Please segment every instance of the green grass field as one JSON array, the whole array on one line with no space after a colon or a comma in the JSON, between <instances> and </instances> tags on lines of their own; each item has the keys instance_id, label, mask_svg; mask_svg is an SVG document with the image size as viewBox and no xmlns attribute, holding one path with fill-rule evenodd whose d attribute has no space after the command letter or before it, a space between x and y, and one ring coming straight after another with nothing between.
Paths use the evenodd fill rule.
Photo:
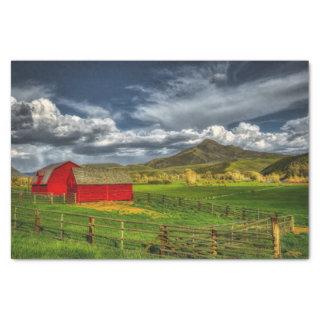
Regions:
<instances>
[{"instance_id":1,"label":"green grass field","mask_svg":"<svg viewBox=\"0 0 320 320\"><path fill-rule=\"evenodd\" d=\"M241 207L254 208L294 215L296 225L308 225L308 185L244 183L230 183L225 186L218 185L210 186L187 186L183 183L175 183L167 185L135 185L135 191L146 192L206 201L218 204L226 204ZM35 236L32 228L25 232L15 231L12 236L12 258L32 258L57 259L62 258L79 259L130 258L135 259L156 258L138 247L127 248L121 252L116 241L111 241L108 246L96 244L92 245L87 244L83 236L80 241L68 240L61 241L54 238L48 233L43 233ZM127 221L148 222L159 224L166 224L202 227L234 222L235 218L231 216L219 216L208 213L192 211L184 212L170 208L166 208L160 205L152 208L143 208L137 213L115 210L105 212L80 205L74 205L41 203L37 205L40 210L52 210L50 211L77 213L99 217L106 217L114 219L123 219ZM289 234L282 238L282 249L284 258L306 258L308 254L308 234L297 235ZM137 233L131 236L133 240L146 240L148 236ZM116 238L120 235L117 229L108 234ZM76 221L87 223L87 220L80 219ZM56 219L61 215L57 213ZM77 226L72 229L77 230Z\"/></svg>"},{"instance_id":2,"label":"green grass field","mask_svg":"<svg viewBox=\"0 0 320 320\"><path fill-rule=\"evenodd\" d=\"M188 186L183 183L175 183L167 185L135 185L135 191L147 192L152 193L201 200L214 203L219 204L250 208L277 212L281 213L294 215L297 224L302 225L308 225L308 185L280 184L246 182L230 183L226 185L200 186Z\"/></svg>"}]
</instances>

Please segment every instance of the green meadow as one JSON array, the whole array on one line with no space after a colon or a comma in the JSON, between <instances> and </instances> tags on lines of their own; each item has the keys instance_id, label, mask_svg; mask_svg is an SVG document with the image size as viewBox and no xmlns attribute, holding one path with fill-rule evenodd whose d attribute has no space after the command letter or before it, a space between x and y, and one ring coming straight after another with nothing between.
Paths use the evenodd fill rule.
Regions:
<instances>
[{"instance_id":1,"label":"green meadow","mask_svg":"<svg viewBox=\"0 0 320 320\"><path fill-rule=\"evenodd\" d=\"M199 186L188 186L183 182L159 185L134 185L134 192L144 192L175 197L190 199L217 204L258 209L262 211L276 212L280 215L294 215L296 225L303 226L308 226L308 186L300 184L285 184L244 182ZM32 204L30 204L30 215L26 216L30 222L30 228L25 230L18 230L12 233L12 257L25 259L32 258L59 259L57 258L84 259L88 258L97 259L110 258L114 259L123 258L142 259L157 258L140 247L125 245L125 250L119 250L119 240L109 240L102 243L88 244L84 236L75 239L66 239L62 241L48 232L43 232L37 236L34 232L32 224L34 221ZM196 227L206 227L212 225L224 224L237 221L235 217L217 215L193 210L185 211L173 208L167 208L160 205L151 207L144 207L137 204L131 205L140 209L136 211L128 210L122 208L118 210L100 210L84 205L38 203L37 207L44 212L48 210L57 212L49 216L43 214L42 222L51 227L58 228L61 212L66 212L65 220L83 224L87 224L87 217L68 218L67 213L78 213L85 216L93 216L102 218L119 219L130 222L149 222L156 225L167 224ZM308 254L308 234L290 234L284 236L282 240L282 252L284 258L306 258ZM126 236L135 241L151 240L155 236L136 232ZM85 236L87 227L69 226L69 231L80 231ZM119 230L115 229L108 232L108 236L115 239L119 239ZM116 221L110 224L118 229L120 223ZM24 217L22 211L18 218ZM45 217L49 217L47 221Z\"/></svg>"}]
</instances>

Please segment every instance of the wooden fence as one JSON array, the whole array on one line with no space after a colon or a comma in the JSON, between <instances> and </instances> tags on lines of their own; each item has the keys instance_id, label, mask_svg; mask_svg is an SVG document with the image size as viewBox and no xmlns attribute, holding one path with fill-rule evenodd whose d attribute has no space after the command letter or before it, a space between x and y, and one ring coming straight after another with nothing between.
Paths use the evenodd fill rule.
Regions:
<instances>
[{"instance_id":1,"label":"wooden fence","mask_svg":"<svg viewBox=\"0 0 320 320\"><path fill-rule=\"evenodd\" d=\"M34 193L27 191L23 191L13 190L11 193L11 202L14 203L19 203L20 205L25 204L56 204L75 203L75 194L69 194L55 195L51 193L47 194L39 193Z\"/></svg>"},{"instance_id":2,"label":"wooden fence","mask_svg":"<svg viewBox=\"0 0 320 320\"><path fill-rule=\"evenodd\" d=\"M250 220L255 219L257 220L275 215L275 212L262 211L258 209L244 208L236 207L228 205L218 205L214 203L197 200L186 199L181 197L176 197L160 194L149 193L139 192L134 192L134 202L142 206L146 206L153 207L162 208L162 210L172 209L186 212L189 211L194 211L207 213L214 214L218 216L224 215L225 216L231 215L243 220Z\"/></svg>"},{"instance_id":3,"label":"wooden fence","mask_svg":"<svg viewBox=\"0 0 320 320\"><path fill-rule=\"evenodd\" d=\"M254 221L220 225L214 225L202 228L145 222L86 215L79 213L74 213L42 209L29 206L12 205L12 227L13 231L19 230L28 232L32 231L37 234L44 233L51 235L54 239L65 240L70 239L117 248L121 250L135 249L151 255L157 255L161 257L193 258L281 258L281 239L282 235L293 230L294 222L292 216L266 218Z\"/></svg>"},{"instance_id":4,"label":"wooden fence","mask_svg":"<svg viewBox=\"0 0 320 320\"><path fill-rule=\"evenodd\" d=\"M243 208L227 205L219 205L214 203L202 201L186 199L181 197L176 197L151 193L135 192L134 195L134 203L142 207L154 207L158 210L175 210L183 212L201 212L213 214L219 216L229 216L229 215L241 220L261 220L259 219L270 217L276 214L275 212L268 212L257 209ZM12 203L19 203L20 205L27 204L75 204L76 202L76 193L59 195L34 193L26 191L21 191L13 190L11 194L12 199Z\"/></svg>"}]
</instances>

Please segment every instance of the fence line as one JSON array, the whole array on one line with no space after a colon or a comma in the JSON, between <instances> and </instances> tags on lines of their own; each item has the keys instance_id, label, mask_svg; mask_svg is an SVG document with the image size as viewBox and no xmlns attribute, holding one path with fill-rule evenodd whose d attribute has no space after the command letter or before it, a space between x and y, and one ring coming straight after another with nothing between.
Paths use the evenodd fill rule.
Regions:
<instances>
[{"instance_id":1,"label":"fence line","mask_svg":"<svg viewBox=\"0 0 320 320\"><path fill-rule=\"evenodd\" d=\"M247 220L251 219L260 220L260 218L268 217L273 216L275 212L262 211L258 209L244 208L237 207L228 205L218 205L211 202L207 202L196 200L188 199L181 197L177 197L160 194L139 192L134 192L134 201L138 204L144 206L153 206L162 207L163 210L170 209L182 210L186 211L189 210L213 214L219 216L223 215L226 216L230 215L235 216L243 220Z\"/></svg>"},{"instance_id":2,"label":"fence line","mask_svg":"<svg viewBox=\"0 0 320 320\"><path fill-rule=\"evenodd\" d=\"M176 197L160 194L138 192L134 192L134 202L141 206L153 206L160 207L164 210L171 209L179 210L184 212L193 211L208 213L220 216L232 216L242 220L259 220L267 217L269 218L278 213L274 212L264 211L257 209L243 208L227 205L220 205L209 202L188 199L180 197ZM67 194L59 195L35 193L24 191L20 191L12 190L12 202L21 204L26 203L35 204L40 204L44 203L49 204L65 204L67 203L72 204L76 202L76 194Z\"/></svg>"},{"instance_id":3,"label":"fence line","mask_svg":"<svg viewBox=\"0 0 320 320\"><path fill-rule=\"evenodd\" d=\"M130 249L138 249L150 254L158 255L162 257L197 258L281 258L281 236L291 230L293 221L292 217L288 216L279 218L275 217L263 219L248 223L241 222L230 225L214 225L203 228L195 228L176 225L160 224L122 219L117 219L59 211L48 210L23 206L13 206L12 225L13 231L20 230L30 231L34 230L35 234L48 233L57 239L62 240L70 239L86 241L91 244L99 244L118 248L119 250Z\"/></svg>"}]
</instances>

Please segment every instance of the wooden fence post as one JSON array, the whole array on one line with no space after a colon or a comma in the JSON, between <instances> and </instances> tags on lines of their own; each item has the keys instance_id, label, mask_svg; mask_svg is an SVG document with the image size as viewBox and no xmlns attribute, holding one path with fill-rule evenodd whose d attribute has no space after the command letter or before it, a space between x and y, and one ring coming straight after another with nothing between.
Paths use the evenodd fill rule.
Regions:
<instances>
[{"instance_id":1,"label":"wooden fence post","mask_svg":"<svg viewBox=\"0 0 320 320\"><path fill-rule=\"evenodd\" d=\"M274 258L281 258L281 236L280 227L278 222L278 218L275 216L276 217L271 217L272 230L273 244Z\"/></svg>"},{"instance_id":2,"label":"wooden fence post","mask_svg":"<svg viewBox=\"0 0 320 320\"><path fill-rule=\"evenodd\" d=\"M51 192L50 197L50 204L53 204L53 194Z\"/></svg>"},{"instance_id":3,"label":"wooden fence post","mask_svg":"<svg viewBox=\"0 0 320 320\"><path fill-rule=\"evenodd\" d=\"M74 204L78 203L77 202L77 195L78 194L74 193Z\"/></svg>"},{"instance_id":4,"label":"wooden fence post","mask_svg":"<svg viewBox=\"0 0 320 320\"><path fill-rule=\"evenodd\" d=\"M36 194L34 194L33 197L33 203L36 204Z\"/></svg>"},{"instance_id":5,"label":"wooden fence post","mask_svg":"<svg viewBox=\"0 0 320 320\"><path fill-rule=\"evenodd\" d=\"M60 221L60 240L63 240L64 238L64 216L65 215L61 214Z\"/></svg>"},{"instance_id":6,"label":"wooden fence post","mask_svg":"<svg viewBox=\"0 0 320 320\"><path fill-rule=\"evenodd\" d=\"M246 219L246 209L242 209L242 218L243 220Z\"/></svg>"},{"instance_id":7,"label":"wooden fence post","mask_svg":"<svg viewBox=\"0 0 320 320\"><path fill-rule=\"evenodd\" d=\"M214 256L218 255L217 254L218 248L218 244L217 239L218 241L217 232L215 229L212 229L211 232L211 254Z\"/></svg>"},{"instance_id":8,"label":"wooden fence post","mask_svg":"<svg viewBox=\"0 0 320 320\"><path fill-rule=\"evenodd\" d=\"M294 231L295 225L294 216L290 216L290 232L293 233Z\"/></svg>"},{"instance_id":9,"label":"wooden fence post","mask_svg":"<svg viewBox=\"0 0 320 320\"><path fill-rule=\"evenodd\" d=\"M41 221L39 209L35 209L35 233L39 234L41 231Z\"/></svg>"},{"instance_id":10,"label":"wooden fence post","mask_svg":"<svg viewBox=\"0 0 320 320\"><path fill-rule=\"evenodd\" d=\"M63 193L63 203L66 203L66 195L67 194Z\"/></svg>"},{"instance_id":11,"label":"wooden fence post","mask_svg":"<svg viewBox=\"0 0 320 320\"><path fill-rule=\"evenodd\" d=\"M121 229L119 230L121 230L120 237L120 249L123 250L124 248L124 222L122 221L121 220L120 225Z\"/></svg>"},{"instance_id":12,"label":"wooden fence post","mask_svg":"<svg viewBox=\"0 0 320 320\"><path fill-rule=\"evenodd\" d=\"M244 239L247 243L249 239L248 234L248 225L247 221L245 221L244 226Z\"/></svg>"},{"instance_id":13,"label":"wooden fence post","mask_svg":"<svg viewBox=\"0 0 320 320\"><path fill-rule=\"evenodd\" d=\"M13 219L13 230L16 230L17 228L17 207L14 208Z\"/></svg>"},{"instance_id":14,"label":"wooden fence post","mask_svg":"<svg viewBox=\"0 0 320 320\"><path fill-rule=\"evenodd\" d=\"M87 238L89 243L92 244L94 241L95 229L94 231L95 222L95 218L93 217L88 217L88 234Z\"/></svg>"},{"instance_id":15,"label":"wooden fence post","mask_svg":"<svg viewBox=\"0 0 320 320\"><path fill-rule=\"evenodd\" d=\"M166 254L166 251L165 251L168 247L168 233L167 226L165 225L160 225L160 255L162 255Z\"/></svg>"}]
</instances>

